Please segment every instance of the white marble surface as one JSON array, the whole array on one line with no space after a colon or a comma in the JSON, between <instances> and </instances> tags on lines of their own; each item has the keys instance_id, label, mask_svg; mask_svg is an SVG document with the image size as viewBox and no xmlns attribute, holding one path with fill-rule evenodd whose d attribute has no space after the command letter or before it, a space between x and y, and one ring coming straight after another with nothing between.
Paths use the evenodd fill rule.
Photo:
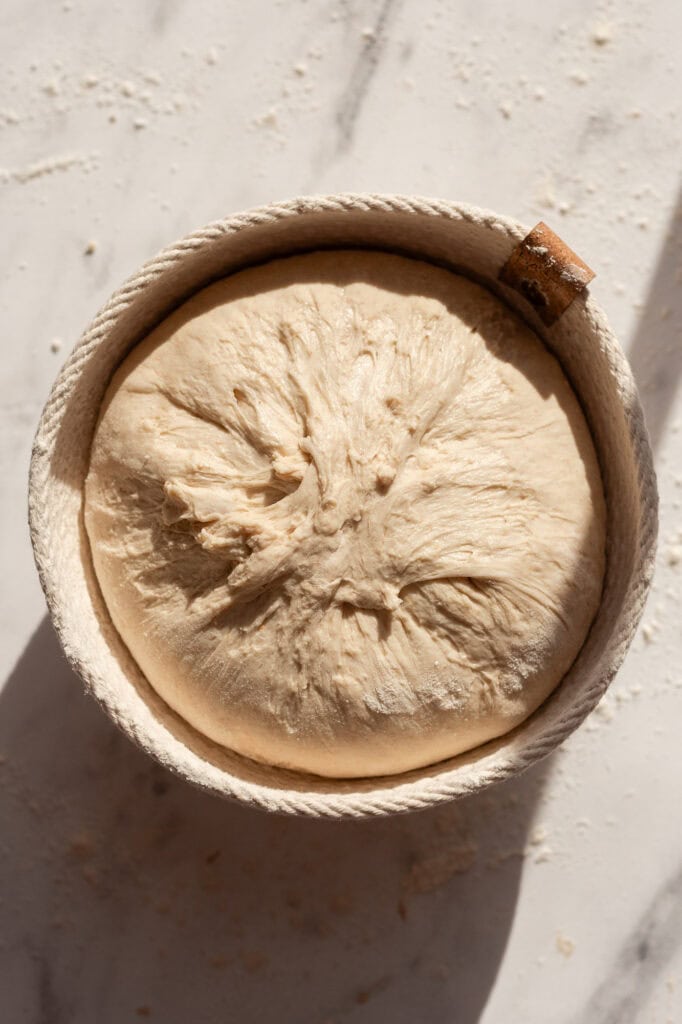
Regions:
<instances>
[{"instance_id":1,"label":"white marble surface","mask_svg":"<svg viewBox=\"0 0 682 1024\"><path fill-rule=\"evenodd\" d=\"M3 484L1 648L7 680L0 694L0 1018L8 1024L113 1024L147 1018L169 1024L227 1021L267 1024L459 1024L676 1023L682 1020L682 873L680 600L682 575L682 229L680 191L682 120L681 7L675 0L448 3L435 0L223 1L4 0L0 12L0 219L2 352L0 454ZM272 818L198 794L151 763L113 729L65 666L46 620L25 526L26 471L32 432L50 384L69 347L108 293L161 245L215 217L271 198L337 189L398 191L455 197L534 221L543 216L599 271L593 288L632 357L644 394L656 449L662 497L662 542L655 590L633 649L602 708L553 758L517 781L445 810L392 820L346 825Z\"/></svg>"}]
</instances>

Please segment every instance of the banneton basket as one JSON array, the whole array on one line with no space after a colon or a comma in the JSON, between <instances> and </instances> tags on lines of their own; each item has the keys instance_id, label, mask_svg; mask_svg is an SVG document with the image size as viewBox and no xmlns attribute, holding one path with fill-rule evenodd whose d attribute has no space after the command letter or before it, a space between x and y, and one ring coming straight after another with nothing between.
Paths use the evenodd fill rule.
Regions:
<instances>
[{"instance_id":1,"label":"banneton basket","mask_svg":"<svg viewBox=\"0 0 682 1024\"><path fill-rule=\"evenodd\" d=\"M518 773L551 752L594 708L621 664L640 618L653 570L657 522L657 494L651 454L638 397L629 366L599 307L582 291L550 327L532 278L514 287L501 283L499 274L527 234L525 227L505 217L455 202L389 195L346 194L301 198L259 208L213 223L165 249L133 275L111 298L80 339L54 385L39 424L31 461L29 500L30 524L35 558L51 616L68 659L117 725L158 761L204 789L272 811L331 817L379 815L423 808L473 792ZM465 754L425 768L390 777L332 780L257 764L206 739L171 710L148 684L113 626L95 577L83 520L83 488L98 409L113 372L132 347L192 293L224 275L271 258L311 249L346 246L388 250L436 262L479 280L517 309L556 355L577 393L591 429L603 477L607 509L607 566L602 600L590 633L570 671L544 704L515 731ZM558 275L578 292L588 278L572 263ZM536 245L525 252L541 256L547 249Z\"/></svg>"}]
</instances>

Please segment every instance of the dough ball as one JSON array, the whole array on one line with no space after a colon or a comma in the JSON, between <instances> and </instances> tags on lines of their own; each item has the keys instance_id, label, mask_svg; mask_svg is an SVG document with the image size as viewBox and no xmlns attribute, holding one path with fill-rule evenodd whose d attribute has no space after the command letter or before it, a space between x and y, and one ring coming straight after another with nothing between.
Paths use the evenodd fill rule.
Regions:
<instances>
[{"instance_id":1,"label":"dough ball","mask_svg":"<svg viewBox=\"0 0 682 1024\"><path fill-rule=\"evenodd\" d=\"M213 741L258 761L331 777L371 776L403 772L465 752L516 727L549 696L578 654L599 603L604 569L604 506L596 457L582 411L557 361L511 309L473 281L420 261L372 251L327 251L286 258L235 274L194 295L133 350L110 382L95 435L85 493L85 520L97 577L113 623L152 686L178 714Z\"/></svg>"}]
</instances>

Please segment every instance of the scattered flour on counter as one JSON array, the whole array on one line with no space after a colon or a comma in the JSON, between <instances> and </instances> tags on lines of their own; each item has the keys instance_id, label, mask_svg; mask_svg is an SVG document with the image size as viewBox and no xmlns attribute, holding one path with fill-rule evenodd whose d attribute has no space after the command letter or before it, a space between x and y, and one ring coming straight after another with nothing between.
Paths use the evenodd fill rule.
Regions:
<instances>
[{"instance_id":1,"label":"scattered flour on counter","mask_svg":"<svg viewBox=\"0 0 682 1024\"><path fill-rule=\"evenodd\" d=\"M554 182L551 174L546 174L543 180L537 185L535 193L535 201L537 205L545 209L554 209L557 204Z\"/></svg>"},{"instance_id":2,"label":"scattered flour on counter","mask_svg":"<svg viewBox=\"0 0 682 1024\"><path fill-rule=\"evenodd\" d=\"M275 107L271 108L263 114L256 117L253 123L258 127L273 128L273 129L278 127L278 113Z\"/></svg>"},{"instance_id":3,"label":"scattered flour on counter","mask_svg":"<svg viewBox=\"0 0 682 1024\"><path fill-rule=\"evenodd\" d=\"M551 860L554 853L553 849L547 844L548 832L545 826L540 824L535 827L531 833L525 849L523 852L525 856L531 856L534 864L540 864L545 863Z\"/></svg>"},{"instance_id":4,"label":"scattered flour on counter","mask_svg":"<svg viewBox=\"0 0 682 1024\"><path fill-rule=\"evenodd\" d=\"M71 856L78 860L86 860L91 858L95 853L96 849L94 840L91 834L87 832L79 832L72 837L68 845L68 851Z\"/></svg>"},{"instance_id":5,"label":"scattered flour on counter","mask_svg":"<svg viewBox=\"0 0 682 1024\"><path fill-rule=\"evenodd\" d=\"M614 701L610 694L606 694L600 701L595 710L594 715L598 716L602 721L611 722L614 716Z\"/></svg>"},{"instance_id":6,"label":"scattered flour on counter","mask_svg":"<svg viewBox=\"0 0 682 1024\"><path fill-rule=\"evenodd\" d=\"M261 970L267 966L269 962L269 956L260 950L255 949L251 950L245 950L240 953L239 958L244 969L249 973L255 973Z\"/></svg>"},{"instance_id":7,"label":"scattered flour on counter","mask_svg":"<svg viewBox=\"0 0 682 1024\"><path fill-rule=\"evenodd\" d=\"M558 952L567 958L571 957L575 949L575 943L569 938L563 935L559 932L556 937L556 948Z\"/></svg>"},{"instance_id":8,"label":"scattered flour on counter","mask_svg":"<svg viewBox=\"0 0 682 1024\"><path fill-rule=\"evenodd\" d=\"M414 861L404 880L404 888L406 892L415 893L424 893L432 891L447 883L454 875L467 872L475 863L478 847L474 842L457 845L446 846L441 849L436 848L428 854Z\"/></svg>"},{"instance_id":9,"label":"scattered flour on counter","mask_svg":"<svg viewBox=\"0 0 682 1024\"><path fill-rule=\"evenodd\" d=\"M434 829L425 837L419 839L417 848L412 852L409 863L403 876L401 886L404 896L428 893L446 884L453 876L467 872L476 862L478 851L478 843L470 833L467 821L459 811L450 807L435 814Z\"/></svg>"},{"instance_id":10,"label":"scattered flour on counter","mask_svg":"<svg viewBox=\"0 0 682 1024\"><path fill-rule=\"evenodd\" d=\"M486 860L485 865L487 869L495 869L499 868L509 861L518 859L523 860L526 855L526 851L518 847L514 846L510 848L499 850Z\"/></svg>"},{"instance_id":11,"label":"scattered flour on counter","mask_svg":"<svg viewBox=\"0 0 682 1024\"><path fill-rule=\"evenodd\" d=\"M534 828L529 838L529 846L539 846L544 843L548 836L547 828L540 824Z\"/></svg>"},{"instance_id":12,"label":"scattered flour on counter","mask_svg":"<svg viewBox=\"0 0 682 1024\"><path fill-rule=\"evenodd\" d=\"M644 623L641 628L641 632L643 640L648 644L652 643L654 641L655 637L654 625L651 623Z\"/></svg>"},{"instance_id":13,"label":"scattered flour on counter","mask_svg":"<svg viewBox=\"0 0 682 1024\"><path fill-rule=\"evenodd\" d=\"M0 184L14 183L23 184L60 172L66 171L77 166L88 172L97 166L97 154L87 154L74 154L48 157L22 168L0 168Z\"/></svg>"},{"instance_id":14,"label":"scattered flour on counter","mask_svg":"<svg viewBox=\"0 0 682 1024\"><path fill-rule=\"evenodd\" d=\"M677 544L669 547L667 553L667 561L669 566L676 567L682 562L682 546Z\"/></svg>"},{"instance_id":15,"label":"scattered flour on counter","mask_svg":"<svg viewBox=\"0 0 682 1024\"><path fill-rule=\"evenodd\" d=\"M613 37L613 30L611 25L605 22L603 22L594 26L591 33L591 39L594 45L600 47L604 47L612 41Z\"/></svg>"}]
</instances>

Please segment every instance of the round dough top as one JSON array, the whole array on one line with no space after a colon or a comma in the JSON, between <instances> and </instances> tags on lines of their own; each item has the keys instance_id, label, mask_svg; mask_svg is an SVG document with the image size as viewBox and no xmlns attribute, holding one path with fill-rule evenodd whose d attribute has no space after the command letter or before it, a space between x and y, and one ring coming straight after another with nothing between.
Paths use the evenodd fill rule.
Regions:
<instances>
[{"instance_id":1,"label":"round dough top","mask_svg":"<svg viewBox=\"0 0 682 1024\"><path fill-rule=\"evenodd\" d=\"M85 493L85 521L100 587L113 622L150 684L180 716L215 742L261 762L337 778L397 773L443 760L508 732L535 710L559 682L580 650L600 600L604 563L604 506L596 457L581 409L557 362L530 328L505 304L473 281L417 260L371 251L326 251L285 258L229 276L190 298L130 353L110 383L94 438Z\"/></svg>"}]
</instances>

